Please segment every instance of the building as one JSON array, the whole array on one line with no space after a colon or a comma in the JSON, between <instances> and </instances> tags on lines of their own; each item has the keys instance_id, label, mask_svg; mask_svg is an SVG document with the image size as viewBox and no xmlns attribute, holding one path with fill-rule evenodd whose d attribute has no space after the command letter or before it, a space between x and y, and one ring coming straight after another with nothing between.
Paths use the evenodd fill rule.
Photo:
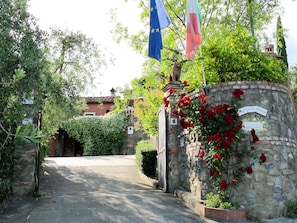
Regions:
<instances>
[{"instance_id":1,"label":"building","mask_svg":"<svg viewBox=\"0 0 297 223\"><path fill-rule=\"evenodd\" d=\"M86 116L101 116L106 114L112 110L114 105L115 90L112 87L111 91L111 95L110 96L92 97L84 97L84 98L86 101L88 109L84 111L83 115Z\"/></svg>"},{"instance_id":2,"label":"building","mask_svg":"<svg viewBox=\"0 0 297 223\"><path fill-rule=\"evenodd\" d=\"M81 144L69 136L66 131L60 129L55 137L51 142L49 148L50 146L50 149L49 156L53 157L58 156L81 156L83 153L83 149ZM109 96L93 97L83 97L86 101L87 105L87 109L81 114L84 116L102 116L106 114L111 111L112 111L114 104L115 91L112 87L111 91L111 95Z\"/></svg>"}]
</instances>

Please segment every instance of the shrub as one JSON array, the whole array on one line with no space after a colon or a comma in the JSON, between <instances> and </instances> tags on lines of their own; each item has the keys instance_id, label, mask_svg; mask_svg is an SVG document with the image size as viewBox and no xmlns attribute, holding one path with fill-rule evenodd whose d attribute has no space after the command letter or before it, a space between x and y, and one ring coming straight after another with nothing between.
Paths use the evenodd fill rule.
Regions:
<instances>
[{"instance_id":1,"label":"shrub","mask_svg":"<svg viewBox=\"0 0 297 223\"><path fill-rule=\"evenodd\" d=\"M297 219L297 201L290 201L286 203L287 211L286 217L295 219L296 217Z\"/></svg>"},{"instance_id":2,"label":"shrub","mask_svg":"<svg viewBox=\"0 0 297 223\"><path fill-rule=\"evenodd\" d=\"M138 142L135 149L136 150L135 155L135 159L137 168L147 176L150 177L154 177L155 175L156 155L156 150L149 140L143 140L139 142Z\"/></svg>"},{"instance_id":3,"label":"shrub","mask_svg":"<svg viewBox=\"0 0 297 223\"><path fill-rule=\"evenodd\" d=\"M83 155L88 156L109 155L112 153L112 149L118 149L122 146L124 139L126 135L126 131L128 124L128 120L127 115L123 114L111 114L111 115L96 117L80 117L69 120L62 124L63 129L72 137L79 142L82 143L84 151Z\"/></svg>"},{"instance_id":4,"label":"shrub","mask_svg":"<svg viewBox=\"0 0 297 223\"><path fill-rule=\"evenodd\" d=\"M215 194L212 192L211 192L207 194L206 197L205 205L211 207L218 208L222 208L226 209L231 208L232 205L231 202L226 202L222 201L219 194Z\"/></svg>"},{"instance_id":5,"label":"shrub","mask_svg":"<svg viewBox=\"0 0 297 223\"><path fill-rule=\"evenodd\" d=\"M151 178L155 178L156 176L156 166L157 160L156 155L157 157L157 151L155 150L151 150L153 151L143 151L141 152L142 160L142 172L147 176Z\"/></svg>"}]
</instances>

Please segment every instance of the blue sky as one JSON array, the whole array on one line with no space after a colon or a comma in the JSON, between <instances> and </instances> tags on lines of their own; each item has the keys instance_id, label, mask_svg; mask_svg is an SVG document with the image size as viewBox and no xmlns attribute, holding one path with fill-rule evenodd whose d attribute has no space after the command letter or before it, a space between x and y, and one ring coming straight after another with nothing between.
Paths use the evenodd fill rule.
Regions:
<instances>
[{"instance_id":1,"label":"blue sky","mask_svg":"<svg viewBox=\"0 0 297 223\"><path fill-rule=\"evenodd\" d=\"M100 0L29 0L29 10L35 17L39 19L39 23L41 28L46 30L55 26L72 30L79 30L87 35L92 37L97 43L105 49L113 53L116 58L114 65L109 66L108 69L101 71L104 75L99 77L96 83L97 88L93 90L90 96L105 96L110 95L110 88L122 87L130 82L133 78L142 76L142 64L146 57L136 53L124 42L119 45L114 42L110 33L111 25L110 27L108 12L111 8L117 8L117 15L123 24L128 25L132 32L137 32L139 28L143 27L139 20L139 15L140 11L137 7L139 0L130 0L128 4L123 1L115 0L104 1ZM284 12L281 17L283 26L286 30L286 41L289 65L293 66L297 65L297 30L296 26L297 16L297 1L287 0L281 0L284 7ZM267 29L267 34L272 43L274 43L274 34L276 27L276 18Z\"/></svg>"}]
</instances>

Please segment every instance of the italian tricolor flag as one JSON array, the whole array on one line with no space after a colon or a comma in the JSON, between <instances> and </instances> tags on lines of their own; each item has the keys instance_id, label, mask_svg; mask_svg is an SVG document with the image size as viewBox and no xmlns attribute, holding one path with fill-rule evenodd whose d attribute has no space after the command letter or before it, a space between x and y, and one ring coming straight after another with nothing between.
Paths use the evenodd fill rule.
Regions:
<instances>
[{"instance_id":1,"label":"italian tricolor flag","mask_svg":"<svg viewBox=\"0 0 297 223\"><path fill-rule=\"evenodd\" d=\"M202 16L200 6L198 0L187 0L186 11L187 34L186 37L186 57L192 60L194 60L196 53L197 50L199 46L202 42L202 35L200 21L201 23Z\"/></svg>"}]
</instances>

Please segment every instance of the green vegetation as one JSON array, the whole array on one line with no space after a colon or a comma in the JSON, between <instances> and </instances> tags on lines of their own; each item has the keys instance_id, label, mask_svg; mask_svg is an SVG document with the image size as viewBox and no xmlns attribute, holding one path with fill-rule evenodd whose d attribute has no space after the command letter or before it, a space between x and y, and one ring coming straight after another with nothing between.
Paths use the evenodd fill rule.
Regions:
<instances>
[{"instance_id":1,"label":"green vegetation","mask_svg":"<svg viewBox=\"0 0 297 223\"><path fill-rule=\"evenodd\" d=\"M297 201L290 201L286 203L287 211L286 217L296 219L297 217Z\"/></svg>"},{"instance_id":2,"label":"green vegetation","mask_svg":"<svg viewBox=\"0 0 297 223\"><path fill-rule=\"evenodd\" d=\"M146 175L146 176L154 178L156 175L156 152L157 152L155 147L151 144L150 140L142 140L137 143L135 150L135 159L136 165L139 170L140 171Z\"/></svg>"},{"instance_id":3,"label":"green vegetation","mask_svg":"<svg viewBox=\"0 0 297 223\"><path fill-rule=\"evenodd\" d=\"M24 143L28 141L36 143L41 142L43 150L40 154L45 154L49 141L59 128L60 124L68 119L81 114L81 112L86 104L80 100L80 93L85 92L88 87L92 88L91 82L94 77L93 74L98 72L102 66L107 65L108 55L103 54L93 40L78 32L63 31L59 29L53 29L50 34L40 30L34 17L28 13L28 0L2 0L1 4L0 17L0 98L0 203L4 203L11 194L16 138L18 138L17 143ZM33 120L33 126L22 126L22 122L25 117ZM42 132L38 130L38 118L43 115ZM33 104L26 104L24 99L32 99Z\"/></svg>"},{"instance_id":4,"label":"green vegetation","mask_svg":"<svg viewBox=\"0 0 297 223\"><path fill-rule=\"evenodd\" d=\"M63 123L62 128L73 138L82 143L84 151L83 155L86 156L111 155L113 149L119 150L123 143L125 137L128 124L128 117L124 114L119 113L117 114L111 114L106 116L94 117L79 117L71 119Z\"/></svg>"},{"instance_id":5,"label":"green vegetation","mask_svg":"<svg viewBox=\"0 0 297 223\"><path fill-rule=\"evenodd\" d=\"M232 203L228 202L224 202L220 199L220 195L219 194L215 194L211 192L207 194L206 197L205 205L210 207L219 208L227 209L232 207Z\"/></svg>"},{"instance_id":6,"label":"green vegetation","mask_svg":"<svg viewBox=\"0 0 297 223\"><path fill-rule=\"evenodd\" d=\"M204 88L204 75L206 80L206 84L210 85L229 81L254 80L261 80L280 83L286 83L288 75L283 61L267 55L263 53L259 43L265 38L261 35L265 25L269 24L276 13L280 11L279 5L280 1L270 0L248 1L231 1L217 0L211 1L199 0L201 6L203 17L201 22L203 38L203 42L201 47L202 55L198 49L194 62L186 59L184 53L184 45L186 29L185 24L185 18L186 0L181 1L177 0L169 0L164 3L173 24L168 28L162 30L163 47L162 54L162 63L153 59L148 59L143 66L143 76L132 81L132 89L123 91L123 94L129 93L134 99L142 98L142 100L136 100L134 104L135 110L135 115L138 120L137 125L144 129L147 134L154 136L157 134L157 123L158 111L164 95L162 89L169 81L169 77L174 63L178 61L182 63L181 74L181 81L186 80L192 88L187 91ZM143 10L141 14L141 19L144 25L144 29L135 34L130 34L128 28L123 26L117 19L115 14L113 14L114 30L114 36L117 41L127 41L135 51L139 52L144 55L147 55L147 44L142 44L148 42L149 20L148 2L141 1L138 6Z\"/></svg>"}]
</instances>

